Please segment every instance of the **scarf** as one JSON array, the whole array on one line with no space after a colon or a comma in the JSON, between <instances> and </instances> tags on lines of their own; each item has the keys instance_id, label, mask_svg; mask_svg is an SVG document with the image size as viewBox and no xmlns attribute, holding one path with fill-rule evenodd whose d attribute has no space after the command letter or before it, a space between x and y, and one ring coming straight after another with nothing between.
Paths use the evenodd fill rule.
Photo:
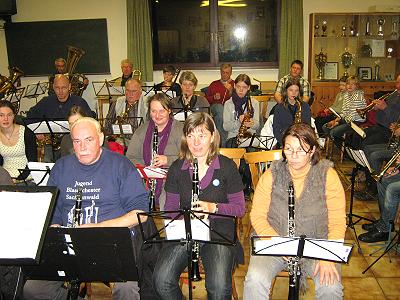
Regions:
<instances>
[{"instance_id":1,"label":"scarf","mask_svg":"<svg viewBox=\"0 0 400 300\"><path fill-rule=\"evenodd\" d=\"M153 120L150 120L145 136L143 146L143 159L146 166L150 165L152 156L152 141L155 124ZM163 155L169 138L170 133L172 128L173 118L170 118L166 126L163 131L158 133L159 141L158 150L158 154ZM162 191L162 179L156 179L156 201L158 205L159 197Z\"/></svg>"},{"instance_id":2,"label":"scarf","mask_svg":"<svg viewBox=\"0 0 400 300\"><path fill-rule=\"evenodd\" d=\"M247 103L247 94L242 98L238 96L235 90L234 90L232 94L232 100L234 104L235 108L235 110L238 116L242 115L244 112L243 105Z\"/></svg>"}]
</instances>

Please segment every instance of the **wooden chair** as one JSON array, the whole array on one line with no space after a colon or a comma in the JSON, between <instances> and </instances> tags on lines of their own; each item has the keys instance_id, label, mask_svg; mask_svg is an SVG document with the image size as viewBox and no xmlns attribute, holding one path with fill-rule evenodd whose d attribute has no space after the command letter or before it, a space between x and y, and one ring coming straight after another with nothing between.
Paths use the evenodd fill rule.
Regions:
<instances>
[{"instance_id":1,"label":"wooden chair","mask_svg":"<svg viewBox=\"0 0 400 300\"><path fill-rule=\"evenodd\" d=\"M280 160L282 157L282 150L266 150L268 151L253 152L245 153L244 158L247 164L249 165L252 181L253 190L255 191L260 177L269 166L272 161L276 160ZM248 229L245 235L245 238L249 236L252 228L250 222Z\"/></svg>"}]
</instances>

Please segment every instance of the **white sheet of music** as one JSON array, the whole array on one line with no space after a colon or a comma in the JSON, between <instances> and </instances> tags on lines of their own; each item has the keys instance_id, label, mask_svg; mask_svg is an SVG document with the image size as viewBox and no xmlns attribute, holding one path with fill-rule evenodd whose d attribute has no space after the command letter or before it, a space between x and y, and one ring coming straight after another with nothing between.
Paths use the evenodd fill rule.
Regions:
<instances>
[{"instance_id":1,"label":"white sheet of music","mask_svg":"<svg viewBox=\"0 0 400 300\"><path fill-rule=\"evenodd\" d=\"M122 124L121 126L123 135L124 134L133 134L133 132L131 124ZM120 128L118 124L113 124L112 127L113 134L121 134L121 132Z\"/></svg>"},{"instance_id":2,"label":"white sheet of music","mask_svg":"<svg viewBox=\"0 0 400 300\"><path fill-rule=\"evenodd\" d=\"M49 192L42 192L32 193L4 191L0 193L0 207L3 207L0 211L0 237L1 244L0 251L0 258L8 259L27 258L35 258L50 204L53 195Z\"/></svg>"},{"instance_id":3,"label":"white sheet of music","mask_svg":"<svg viewBox=\"0 0 400 300\"><path fill-rule=\"evenodd\" d=\"M174 119L178 121L185 121L185 115L183 111L181 112L177 112L179 113L174 114ZM190 116L192 113L192 111L188 111L187 114L187 116Z\"/></svg>"},{"instance_id":4,"label":"white sheet of music","mask_svg":"<svg viewBox=\"0 0 400 300\"><path fill-rule=\"evenodd\" d=\"M329 107L329 109L337 118L341 119L342 118L333 108Z\"/></svg>"},{"instance_id":5,"label":"white sheet of music","mask_svg":"<svg viewBox=\"0 0 400 300\"><path fill-rule=\"evenodd\" d=\"M153 179L165 179L167 175L168 171L165 169L149 166L147 166L143 168L143 170L148 178ZM144 175L140 172L139 173L143 179Z\"/></svg>"},{"instance_id":6,"label":"white sheet of music","mask_svg":"<svg viewBox=\"0 0 400 300\"><path fill-rule=\"evenodd\" d=\"M49 176L48 172L46 175L47 167L51 170L54 165L54 163L36 162L28 162L28 168L31 170L44 170L42 171L32 171L30 172L33 179L36 184L37 184L41 181L42 181L40 185L38 186L46 186ZM46 174L44 180L43 178L45 174Z\"/></svg>"},{"instance_id":7,"label":"white sheet of music","mask_svg":"<svg viewBox=\"0 0 400 300\"><path fill-rule=\"evenodd\" d=\"M53 133L68 133L70 132L69 125L68 121L61 120L59 121L48 121L48 123ZM50 133L49 127L45 121L41 121L41 122L32 123L27 125L35 134L43 134Z\"/></svg>"},{"instance_id":8,"label":"white sheet of music","mask_svg":"<svg viewBox=\"0 0 400 300\"><path fill-rule=\"evenodd\" d=\"M175 220L171 222L171 220L164 220L164 224L167 238L169 240L177 240L186 239L185 223L183 219L178 219L180 220ZM202 241L210 241L209 219L204 220L192 219L191 222L192 239Z\"/></svg>"},{"instance_id":9,"label":"white sheet of music","mask_svg":"<svg viewBox=\"0 0 400 300\"><path fill-rule=\"evenodd\" d=\"M297 251L299 240L290 238L282 237L271 237L267 239L259 239L255 240L254 246L254 250L259 254L271 255L294 256L297 254Z\"/></svg>"}]
</instances>

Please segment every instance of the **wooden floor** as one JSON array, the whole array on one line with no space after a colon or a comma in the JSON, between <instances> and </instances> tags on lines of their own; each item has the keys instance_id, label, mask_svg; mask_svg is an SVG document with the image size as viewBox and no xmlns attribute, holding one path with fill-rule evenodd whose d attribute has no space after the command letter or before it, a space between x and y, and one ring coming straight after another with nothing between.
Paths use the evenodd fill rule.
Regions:
<instances>
[{"instance_id":1,"label":"wooden floor","mask_svg":"<svg viewBox=\"0 0 400 300\"><path fill-rule=\"evenodd\" d=\"M342 272L345 299L358 299L362 300L371 299L400 299L400 257L392 252L391 263L387 254L365 274L361 274L382 252L380 251L375 254L369 255L380 247L373 246L361 242L362 253L358 253L353 229L347 228L346 235L346 242L355 244L354 250L352 256L348 265L343 265ZM372 201L362 201L355 199L353 207L353 213L370 218L375 218L379 217L379 212L376 200ZM345 188L349 212L350 186L350 174L353 166L351 162L345 160L343 163L337 162L336 156L334 161ZM242 299L243 284L249 261L249 241L241 239L245 249L246 259L246 264L238 268L235 273L235 280L239 299ZM273 291L272 299L287 299L287 291L288 283L286 278L278 278ZM93 294L91 298L96 300L111 299L109 290L102 284L93 284ZM204 280L196 284L194 291L194 299L206 299L206 294ZM301 299L314 299L313 284L311 280L309 282L311 288L308 291ZM355 225L355 229L358 234L362 233L361 224L366 222L361 221ZM244 222L244 230L245 232L249 222L247 213ZM364 184L358 183L355 188L362 190ZM187 285L183 284L184 293L187 294ZM249 212L252 202L248 202L247 204ZM355 217L354 221L358 221Z\"/></svg>"}]
</instances>

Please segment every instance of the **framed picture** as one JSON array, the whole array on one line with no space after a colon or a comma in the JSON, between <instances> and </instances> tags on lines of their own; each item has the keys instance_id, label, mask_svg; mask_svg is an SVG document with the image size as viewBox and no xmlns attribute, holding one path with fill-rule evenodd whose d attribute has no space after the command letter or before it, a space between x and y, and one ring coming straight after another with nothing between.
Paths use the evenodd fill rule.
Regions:
<instances>
[{"instance_id":1,"label":"framed picture","mask_svg":"<svg viewBox=\"0 0 400 300\"><path fill-rule=\"evenodd\" d=\"M358 76L360 80L372 80L372 68L370 67L359 67L358 70Z\"/></svg>"},{"instance_id":2,"label":"framed picture","mask_svg":"<svg viewBox=\"0 0 400 300\"><path fill-rule=\"evenodd\" d=\"M323 79L326 80L338 80L338 62L326 62L325 66L324 67L324 74Z\"/></svg>"}]
</instances>

